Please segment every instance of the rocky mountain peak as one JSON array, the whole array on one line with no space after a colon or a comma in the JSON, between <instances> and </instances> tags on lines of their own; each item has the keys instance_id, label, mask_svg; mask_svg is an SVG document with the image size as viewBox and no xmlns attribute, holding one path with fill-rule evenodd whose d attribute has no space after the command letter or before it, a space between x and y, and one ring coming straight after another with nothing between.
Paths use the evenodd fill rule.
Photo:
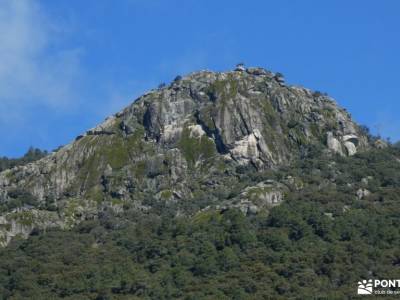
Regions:
<instances>
[{"instance_id":1,"label":"rocky mountain peak","mask_svg":"<svg viewBox=\"0 0 400 300\"><path fill-rule=\"evenodd\" d=\"M127 134L134 132L132 128L139 124L144 126L147 138L166 146L175 146L184 132L194 130L198 136L205 136L213 142L218 153L241 164L252 163L260 167L287 162L293 154L293 150L310 143L327 140L326 144L331 149L343 155L352 155L358 150L367 146L367 141L346 111L337 106L332 98L301 87L288 86L284 83L283 76L260 68L246 68L242 66L234 71L217 73L208 71L202 71L190 74L175 81L170 85L157 90L153 90L141 97L129 107L115 116L115 120L121 118Z\"/></svg>"},{"instance_id":2,"label":"rocky mountain peak","mask_svg":"<svg viewBox=\"0 0 400 300\"><path fill-rule=\"evenodd\" d=\"M353 154L369 147L367 138L358 125L352 121L350 115L329 97L302 87L291 86L285 83L283 75L260 68L247 68L239 65L234 71L224 72L201 71L177 78L168 86L163 85L144 94L122 111L108 118L98 126L77 137L75 141L39 161L0 173L0 202L6 205L24 197L29 198L34 208L34 215L49 215L49 211L57 211L58 217L51 223L60 226L72 226L81 219L108 207L117 211L129 204L143 211L153 206L148 200L182 201L196 197L193 185L203 185L205 189L217 189L222 180L232 180L231 171L239 167L249 167L259 170L273 169L283 165L288 165L313 145L344 156ZM29 232L31 226L10 232L4 230L4 239L8 240L16 232ZM21 211L4 213L3 221ZM262 197L272 203L271 195L267 194Z\"/></svg>"}]
</instances>

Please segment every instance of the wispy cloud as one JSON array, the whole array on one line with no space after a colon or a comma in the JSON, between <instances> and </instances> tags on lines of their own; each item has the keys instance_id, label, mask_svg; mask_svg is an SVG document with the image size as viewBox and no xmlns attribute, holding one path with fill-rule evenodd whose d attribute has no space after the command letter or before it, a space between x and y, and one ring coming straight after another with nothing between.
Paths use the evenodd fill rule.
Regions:
<instances>
[{"instance_id":1,"label":"wispy cloud","mask_svg":"<svg viewBox=\"0 0 400 300\"><path fill-rule=\"evenodd\" d=\"M56 43L59 32L55 23L50 20L35 1L23 0L14 1L10 0L2 0L0 4L0 122L6 125L10 122L24 120L30 108L43 106L54 109L67 109L76 98L72 93L73 87L78 81L80 70L80 49L67 49L59 47Z\"/></svg>"}]
</instances>

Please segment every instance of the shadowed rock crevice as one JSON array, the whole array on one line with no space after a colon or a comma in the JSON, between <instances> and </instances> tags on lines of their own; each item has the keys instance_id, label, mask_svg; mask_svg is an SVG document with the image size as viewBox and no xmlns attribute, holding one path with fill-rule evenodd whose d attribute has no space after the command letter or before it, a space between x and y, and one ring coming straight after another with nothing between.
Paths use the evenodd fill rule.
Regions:
<instances>
[{"instance_id":1,"label":"shadowed rock crevice","mask_svg":"<svg viewBox=\"0 0 400 300\"><path fill-rule=\"evenodd\" d=\"M219 154L226 154L229 152L228 149L224 143L219 129L216 127L215 122L212 116L208 116L212 122L212 128L208 127L205 122L201 119L199 110L198 112L197 110L194 115L195 119L196 119L196 123L200 125L207 135L209 137L213 139L216 145L217 150Z\"/></svg>"}]
</instances>

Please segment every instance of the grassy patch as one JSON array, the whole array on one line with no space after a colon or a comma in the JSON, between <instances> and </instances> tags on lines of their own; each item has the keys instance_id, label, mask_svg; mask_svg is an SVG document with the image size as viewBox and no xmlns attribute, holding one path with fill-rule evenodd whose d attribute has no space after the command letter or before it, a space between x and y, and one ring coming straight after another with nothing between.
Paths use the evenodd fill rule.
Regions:
<instances>
[{"instance_id":1,"label":"grassy patch","mask_svg":"<svg viewBox=\"0 0 400 300\"><path fill-rule=\"evenodd\" d=\"M178 145L182 152L185 158L189 165L193 167L198 160L203 159L208 159L216 155L216 148L215 144L213 140L204 135L198 138L190 137L190 129L185 126L182 132L181 138Z\"/></svg>"},{"instance_id":2,"label":"grassy patch","mask_svg":"<svg viewBox=\"0 0 400 300\"><path fill-rule=\"evenodd\" d=\"M31 211L21 211L23 212L19 212L13 213L7 216L8 219L13 220L22 225L28 226L32 226L35 222L36 218L33 212Z\"/></svg>"},{"instance_id":3,"label":"grassy patch","mask_svg":"<svg viewBox=\"0 0 400 300\"><path fill-rule=\"evenodd\" d=\"M170 199L171 198L173 194L171 190L164 190L162 191L161 191L160 195L161 199L166 200Z\"/></svg>"}]
</instances>

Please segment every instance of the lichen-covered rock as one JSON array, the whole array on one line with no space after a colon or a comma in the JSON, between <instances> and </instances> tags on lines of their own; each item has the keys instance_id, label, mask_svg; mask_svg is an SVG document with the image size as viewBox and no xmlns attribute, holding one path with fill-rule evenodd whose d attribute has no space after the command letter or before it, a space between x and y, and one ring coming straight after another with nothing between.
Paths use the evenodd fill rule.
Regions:
<instances>
[{"instance_id":1,"label":"lichen-covered rock","mask_svg":"<svg viewBox=\"0 0 400 300\"><path fill-rule=\"evenodd\" d=\"M371 193L370 191L364 188L361 188L357 190L356 194L358 199L361 200L369 196Z\"/></svg>"},{"instance_id":2,"label":"lichen-covered rock","mask_svg":"<svg viewBox=\"0 0 400 300\"><path fill-rule=\"evenodd\" d=\"M254 204L261 208L266 208L264 207L279 205L283 200L285 191L287 191L287 187L279 183L270 180L268 181L259 183L255 186L247 187L244 191L240 196L242 198L248 199Z\"/></svg>"},{"instance_id":3,"label":"lichen-covered rock","mask_svg":"<svg viewBox=\"0 0 400 300\"><path fill-rule=\"evenodd\" d=\"M384 149L388 147L388 143L382 140L383 139L379 139L374 142L374 146L379 149Z\"/></svg>"},{"instance_id":4,"label":"lichen-covered rock","mask_svg":"<svg viewBox=\"0 0 400 300\"><path fill-rule=\"evenodd\" d=\"M327 135L327 144L328 148L338 154L343 155L342 145L337 138L334 137L332 132L328 132Z\"/></svg>"},{"instance_id":5,"label":"lichen-covered rock","mask_svg":"<svg viewBox=\"0 0 400 300\"><path fill-rule=\"evenodd\" d=\"M215 206L216 209L224 211L225 210L234 208L239 209L242 213L246 215L251 214L255 214L266 209L271 208L280 204L284 201L285 195L288 191L288 187L285 185L272 180L266 180L268 181L261 182L254 186L249 186L244 189L236 198L228 202L223 203ZM210 206L205 209L207 210L213 208Z\"/></svg>"},{"instance_id":6,"label":"lichen-covered rock","mask_svg":"<svg viewBox=\"0 0 400 300\"><path fill-rule=\"evenodd\" d=\"M27 238L31 233L35 229L39 229L44 230L48 228L57 227L64 227L64 221L54 212L52 212L34 209L26 209L22 208L20 209L16 209L10 212L0 216L0 246L6 246L10 242L13 237L19 236L23 238Z\"/></svg>"},{"instance_id":7,"label":"lichen-covered rock","mask_svg":"<svg viewBox=\"0 0 400 300\"><path fill-rule=\"evenodd\" d=\"M345 144L344 145L347 151L348 156L351 156L357 153L357 149L354 143L350 142L351 141L347 141L343 143Z\"/></svg>"}]
</instances>

